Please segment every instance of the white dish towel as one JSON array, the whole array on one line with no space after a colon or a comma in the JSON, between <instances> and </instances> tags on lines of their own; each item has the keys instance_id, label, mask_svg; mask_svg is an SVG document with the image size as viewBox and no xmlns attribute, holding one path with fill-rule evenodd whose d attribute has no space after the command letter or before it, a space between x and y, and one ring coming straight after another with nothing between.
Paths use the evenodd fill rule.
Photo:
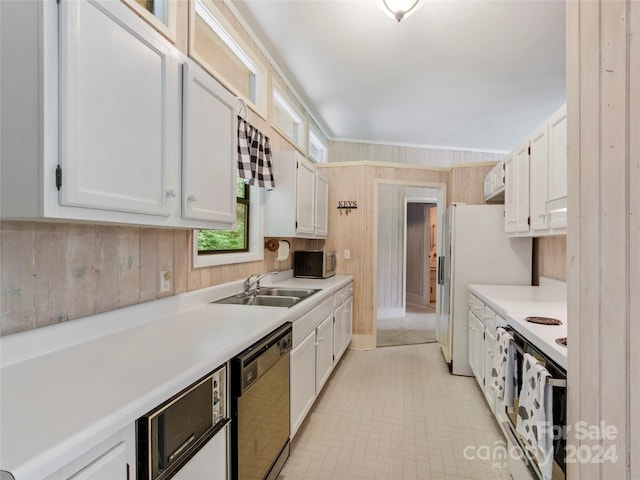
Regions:
<instances>
[{"instance_id":1,"label":"white dish towel","mask_svg":"<svg viewBox=\"0 0 640 480\"><path fill-rule=\"evenodd\" d=\"M491 386L496 392L497 399L502 406L501 411L505 406L508 413L514 412L514 399L516 390L517 374L516 352L512 335L503 328L499 326L496 331L496 348L493 359L491 378Z\"/></svg>"},{"instance_id":2,"label":"white dish towel","mask_svg":"<svg viewBox=\"0 0 640 480\"><path fill-rule=\"evenodd\" d=\"M523 437L531 452L536 456L544 480L551 480L553 461L553 433L552 388L548 383L550 375L547 369L532 355L525 353L522 368L523 382L519 397L519 405L517 415L516 431Z\"/></svg>"}]
</instances>

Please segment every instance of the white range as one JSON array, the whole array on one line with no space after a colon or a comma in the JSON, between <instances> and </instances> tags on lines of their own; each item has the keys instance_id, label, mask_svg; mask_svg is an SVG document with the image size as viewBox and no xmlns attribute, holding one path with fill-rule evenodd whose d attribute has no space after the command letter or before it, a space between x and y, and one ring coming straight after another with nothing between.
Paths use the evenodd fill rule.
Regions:
<instances>
[{"instance_id":1,"label":"white range","mask_svg":"<svg viewBox=\"0 0 640 480\"><path fill-rule=\"evenodd\" d=\"M549 281L543 281L542 286L483 285L473 284L468 287L470 292L487 304L501 316L505 319L507 324L526 338L531 343L565 370L567 369L567 347L560 345L555 341L559 338L567 337L567 315L566 286L565 282ZM561 321L562 325L542 325L529 322L524 319L530 316L538 316L555 318Z\"/></svg>"}]
</instances>

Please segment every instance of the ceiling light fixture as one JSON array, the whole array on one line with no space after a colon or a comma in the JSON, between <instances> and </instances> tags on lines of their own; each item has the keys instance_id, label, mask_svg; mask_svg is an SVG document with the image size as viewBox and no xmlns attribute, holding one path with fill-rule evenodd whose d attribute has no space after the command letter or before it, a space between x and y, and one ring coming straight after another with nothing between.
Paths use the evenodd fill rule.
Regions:
<instances>
[{"instance_id":1,"label":"ceiling light fixture","mask_svg":"<svg viewBox=\"0 0 640 480\"><path fill-rule=\"evenodd\" d=\"M399 22L404 18L408 16L415 11L420 1L421 0L382 0L383 7L385 12L393 18L394 18Z\"/></svg>"}]
</instances>

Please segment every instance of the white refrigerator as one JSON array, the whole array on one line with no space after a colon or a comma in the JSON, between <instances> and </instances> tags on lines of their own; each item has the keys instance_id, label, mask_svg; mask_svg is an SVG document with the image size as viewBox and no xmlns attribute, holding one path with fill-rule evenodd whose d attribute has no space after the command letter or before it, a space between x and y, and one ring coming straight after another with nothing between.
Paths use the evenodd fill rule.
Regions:
<instances>
[{"instance_id":1,"label":"white refrigerator","mask_svg":"<svg viewBox=\"0 0 640 480\"><path fill-rule=\"evenodd\" d=\"M504 231L504 205L475 205L453 204L445 211L442 221L441 237L442 253L438 260L437 278L438 282L437 335L446 362L452 374L472 376L469 364L468 335L468 284L530 285L532 273L532 238L507 238Z\"/></svg>"}]
</instances>

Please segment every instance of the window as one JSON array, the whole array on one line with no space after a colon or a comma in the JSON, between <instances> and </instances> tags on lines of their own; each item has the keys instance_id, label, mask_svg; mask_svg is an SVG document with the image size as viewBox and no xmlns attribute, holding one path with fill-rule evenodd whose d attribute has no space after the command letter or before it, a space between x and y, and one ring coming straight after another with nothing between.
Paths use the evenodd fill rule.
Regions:
<instances>
[{"instance_id":1,"label":"window","mask_svg":"<svg viewBox=\"0 0 640 480\"><path fill-rule=\"evenodd\" d=\"M275 88L273 90L273 116L272 120L274 125L288 138L292 141L292 143L301 149L304 149L305 142L304 135L304 122L303 120L304 114L293 107L291 102L285 98L285 96Z\"/></svg>"},{"instance_id":2,"label":"window","mask_svg":"<svg viewBox=\"0 0 640 480\"><path fill-rule=\"evenodd\" d=\"M233 252L245 252L249 250L250 207L249 186L245 184L243 179L237 178L237 185L236 224L236 229L232 230L202 230L198 231L198 238L197 249L199 255L219 254Z\"/></svg>"},{"instance_id":3,"label":"window","mask_svg":"<svg viewBox=\"0 0 640 480\"><path fill-rule=\"evenodd\" d=\"M312 128L309 131L309 157L318 163L327 163L327 146L315 132Z\"/></svg>"},{"instance_id":4,"label":"window","mask_svg":"<svg viewBox=\"0 0 640 480\"><path fill-rule=\"evenodd\" d=\"M239 215L239 219L246 213L245 227L240 228L240 220L238 221L236 230L226 231L215 230L209 231L195 231L193 237L193 264L195 268L257 261L261 261L264 257L263 220L263 196L262 189L252 186L245 186L243 181L238 182L238 193L240 193L240 184L246 194L247 208ZM227 248L235 242L224 235L234 238L234 232L237 236L236 239L242 237L246 246L244 249L236 248ZM213 246L224 251L208 252L209 246ZM237 204L243 203L246 199L242 198ZM217 244L213 243L214 237Z\"/></svg>"},{"instance_id":5,"label":"window","mask_svg":"<svg viewBox=\"0 0 640 480\"><path fill-rule=\"evenodd\" d=\"M228 23L211 0L196 0L190 3L194 5L191 17L190 50L192 56L231 90L254 106L257 112L266 117L266 69L251 52L242 39Z\"/></svg>"}]
</instances>

